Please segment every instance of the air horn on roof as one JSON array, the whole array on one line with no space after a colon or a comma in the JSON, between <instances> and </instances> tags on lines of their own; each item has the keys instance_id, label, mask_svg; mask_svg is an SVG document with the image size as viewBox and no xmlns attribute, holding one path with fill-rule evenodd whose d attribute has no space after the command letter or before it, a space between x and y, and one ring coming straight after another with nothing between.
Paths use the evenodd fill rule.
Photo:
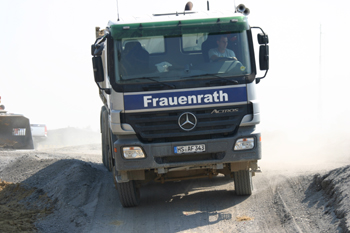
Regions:
<instances>
[{"instance_id":1,"label":"air horn on roof","mask_svg":"<svg viewBox=\"0 0 350 233\"><path fill-rule=\"evenodd\" d=\"M250 14L250 12L249 8L246 8L244 4L239 4L236 8L236 12L242 13L242 14L246 16Z\"/></svg>"}]
</instances>

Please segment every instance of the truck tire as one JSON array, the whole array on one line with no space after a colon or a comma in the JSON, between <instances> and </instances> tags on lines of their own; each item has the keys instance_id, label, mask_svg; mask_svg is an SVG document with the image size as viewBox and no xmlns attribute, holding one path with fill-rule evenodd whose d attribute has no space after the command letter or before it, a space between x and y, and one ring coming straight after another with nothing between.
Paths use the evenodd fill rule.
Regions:
<instances>
[{"instance_id":1,"label":"truck tire","mask_svg":"<svg viewBox=\"0 0 350 233\"><path fill-rule=\"evenodd\" d=\"M105 116L106 110L103 106L101 109L101 116L100 114L101 121L100 125L101 131L101 137L102 155L102 161L105 167L106 167L106 160L107 156L106 156L108 152L106 146L106 142L109 142L106 140L105 125Z\"/></svg>"},{"instance_id":2,"label":"truck tire","mask_svg":"<svg viewBox=\"0 0 350 233\"><path fill-rule=\"evenodd\" d=\"M117 183L117 188L119 196L119 199L123 207L133 207L138 205L140 201L140 191L138 187L136 187L135 181L131 180L129 182L121 183Z\"/></svg>"},{"instance_id":3,"label":"truck tire","mask_svg":"<svg viewBox=\"0 0 350 233\"><path fill-rule=\"evenodd\" d=\"M110 138L109 131L110 133L108 122L108 113L105 108L103 108L101 114L101 133L102 143L101 141L102 147L102 160L105 167L110 171L112 170L111 159L111 155Z\"/></svg>"},{"instance_id":4,"label":"truck tire","mask_svg":"<svg viewBox=\"0 0 350 233\"><path fill-rule=\"evenodd\" d=\"M108 134L108 140L109 144L108 145L108 150L109 148L107 155L107 169L111 172L113 168L113 148L112 133L109 128L107 124Z\"/></svg>"},{"instance_id":5,"label":"truck tire","mask_svg":"<svg viewBox=\"0 0 350 233\"><path fill-rule=\"evenodd\" d=\"M240 170L242 171L234 172L234 182L235 190L236 194L240 196L247 195L251 195L252 193L253 188L252 177L252 173L248 170Z\"/></svg>"},{"instance_id":6,"label":"truck tire","mask_svg":"<svg viewBox=\"0 0 350 233\"><path fill-rule=\"evenodd\" d=\"M116 176L115 163L112 168L113 179L114 183L116 189L118 190L118 184L116 178Z\"/></svg>"}]
</instances>

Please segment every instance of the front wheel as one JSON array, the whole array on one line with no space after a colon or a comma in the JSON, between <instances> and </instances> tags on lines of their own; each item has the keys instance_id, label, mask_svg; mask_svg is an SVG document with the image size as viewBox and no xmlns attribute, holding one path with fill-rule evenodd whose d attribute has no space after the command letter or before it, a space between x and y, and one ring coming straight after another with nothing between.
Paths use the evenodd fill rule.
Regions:
<instances>
[{"instance_id":1,"label":"front wheel","mask_svg":"<svg viewBox=\"0 0 350 233\"><path fill-rule=\"evenodd\" d=\"M108 136L105 129L106 127L106 119L108 119L107 116L107 112L105 108L102 108L101 113L101 136L102 154L102 161L105 167L107 167L108 163L107 165L108 152L109 148L108 143Z\"/></svg>"},{"instance_id":2,"label":"front wheel","mask_svg":"<svg viewBox=\"0 0 350 233\"><path fill-rule=\"evenodd\" d=\"M252 177L252 173L248 170L240 170L242 171L234 172L234 182L236 194L240 196L245 195L251 195L252 193L253 188Z\"/></svg>"},{"instance_id":3,"label":"front wheel","mask_svg":"<svg viewBox=\"0 0 350 233\"><path fill-rule=\"evenodd\" d=\"M116 183L117 188L119 196L120 201L124 208L125 207L133 207L138 205L140 201L140 191L139 189L136 185L135 181L131 180L129 182L121 183Z\"/></svg>"},{"instance_id":4,"label":"front wheel","mask_svg":"<svg viewBox=\"0 0 350 233\"><path fill-rule=\"evenodd\" d=\"M102 139L102 160L105 167L110 171L112 171L112 154L111 139L109 126L108 121L108 112L105 110L103 110L101 116L102 116L101 119Z\"/></svg>"}]
</instances>

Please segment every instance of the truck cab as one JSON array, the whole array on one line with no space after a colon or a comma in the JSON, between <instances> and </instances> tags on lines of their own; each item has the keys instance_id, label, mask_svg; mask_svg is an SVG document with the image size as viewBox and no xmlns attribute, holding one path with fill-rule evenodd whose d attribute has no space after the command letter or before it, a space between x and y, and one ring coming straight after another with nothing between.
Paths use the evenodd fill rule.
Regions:
<instances>
[{"instance_id":1,"label":"truck cab","mask_svg":"<svg viewBox=\"0 0 350 233\"><path fill-rule=\"evenodd\" d=\"M149 182L164 182L215 176L222 174L233 179L236 195L250 195L253 189L252 178L259 171L258 162L261 158L261 135L256 126L260 121L259 102L256 95L256 86L263 77L258 78L255 60L252 31L241 5L233 12L189 12L161 14L153 14L146 18L129 20L110 21L104 30L96 29L97 38L91 49L95 81L99 89L99 94L103 104L101 111L102 159L105 166L112 172L121 203L125 207L137 206L140 200L139 186ZM258 34L260 70L265 71L265 76L269 67L268 56L268 36L260 29L262 33ZM229 55L225 55L220 52L224 48Z\"/></svg>"}]
</instances>

